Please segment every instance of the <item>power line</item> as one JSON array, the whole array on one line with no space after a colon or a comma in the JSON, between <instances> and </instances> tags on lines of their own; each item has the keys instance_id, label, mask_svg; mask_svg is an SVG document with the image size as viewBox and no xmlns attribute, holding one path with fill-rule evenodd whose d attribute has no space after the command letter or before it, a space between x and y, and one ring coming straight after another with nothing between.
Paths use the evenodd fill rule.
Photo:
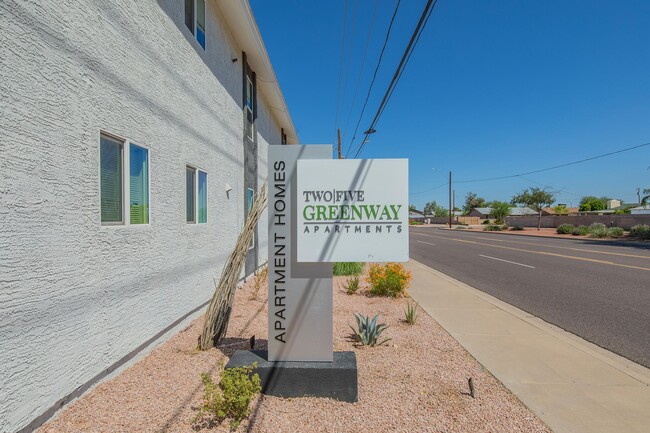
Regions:
<instances>
[{"instance_id":1,"label":"power line","mask_svg":"<svg viewBox=\"0 0 650 433\"><path fill-rule=\"evenodd\" d=\"M348 0L346 0L345 3L344 10L343 31L342 36L341 51L339 69L339 73L337 89L337 96L336 109L334 129L336 129L338 121L338 116L340 100L341 81L343 61L345 49L345 37L347 26L347 16Z\"/></svg>"},{"instance_id":2,"label":"power line","mask_svg":"<svg viewBox=\"0 0 650 433\"><path fill-rule=\"evenodd\" d=\"M356 100L358 92L362 74L364 68L372 33L379 3L379 0L376 0L369 28L368 34L365 45L364 52L355 87L351 105L345 124L344 131L348 131L347 130L349 123Z\"/></svg>"},{"instance_id":3,"label":"power line","mask_svg":"<svg viewBox=\"0 0 650 433\"><path fill-rule=\"evenodd\" d=\"M420 34L424 29L430 13L435 7L437 3L437 0L428 0L419 21L392 79L369 128L366 132L365 136L358 149L354 158L357 158L362 152L370 134L376 125L380 117L392 94L395 87L399 81L399 79L410 58L412 52L415 48Z\"/></svg>"},{"instance_id":4,"label":"power line","mask_svg":"<svg viewBox=\"0 0 650 433\"><path fill-rule=\"evenodd\" d=\"M353 14L351 29L349 40L349 48L347 56L348 57L347 62L345 76L343 83L343 95L341 101L342 106L345 106L346 97L347 89L348 75L349 77L350 64L352 59L352 55L354 42L354 36L356 24L357 11L358 7L359 0L356 0L355 3Z\"/></svg>"},{"instance_id":5,"label":"power line","mask_svg":"<svg viewBox=\"0 0 650 433\"><path fill-rule=\"evenodd\" d=\"M468 183L489 181L513 178L552 170L586 162L621 153L644 147L650 145L650 142L638 145L599 155L575 161L554 166L518 174L488 178L457 181L454 183Z\"/></svg>"},{"instance_id":6,"label":"power line","mask_svg":"<svg viewBox=\"0 0 650 433\"><path fill-rule=\"evenodd\" d=\"M360 116L356 125L354 133L347 150L345 155L346 159L350 151L358 130L373 87L375 80L383 58L384 52L388 42L393 24L400 5L400 0L398 0L389 25L384 42L383 46L381 50L377 65L374 72L367 94L366 98L363 105Z\"/></svg>"},{"instance_id":7,"label":"power line","mask_svg":"<svg viewBox=\"0 0 650 433\"><path fill-rule=\"evenodd\" d=\"M409 194L409 196L414 195L418 195L423 194L428 192L433 191L449 184L449 182L447 181L433 188Z\"/></svg>"}]
</instances>

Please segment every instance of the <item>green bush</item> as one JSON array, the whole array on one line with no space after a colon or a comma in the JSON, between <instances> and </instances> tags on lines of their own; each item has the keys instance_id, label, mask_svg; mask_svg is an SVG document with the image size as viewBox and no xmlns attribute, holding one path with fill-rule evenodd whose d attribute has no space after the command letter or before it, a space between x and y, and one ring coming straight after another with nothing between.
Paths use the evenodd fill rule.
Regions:
<instances>
[{"instance_id":1,"label":"green bush","mask_svg":"<svg viewBox=\"0 0 650 433\"><path fill-rule=\"evenodd\" d=\"M490 224L492 225L488 225L482 230L487 231L502 231L507 229L507 226L503 225Z\"/></svg>"},{"instance_id":2,"label":"green bush","mask_svg":"<svg viewBox=\"0 0 650 433\"><path fill-rule=\"evenodd\" d=\"M524 229L524 227L519 225L515 225L517 226L512 226L510 229L510 230L515 231L523 231Z\"/></svg>"},{"instance_id":3,"label":"green bush","mask_svg":"<svg viewBox=\"0 0 650 433\"><path fill-rule=\"evenodd\" d=\"M485 225L490 224L490 220L489 219L485 219L487 220L484 220L481 224Z\"/></svg>"},{"instance_id":4,"label":"green bush","mask_svg":"<svg viewBox=\"0 0 650 433\"><path fill-rule=\"evenodd\" d=\"M575 235L585 236L585 235L589 234L589 227L584 225L579 225L573 230L572 234Z\"/></svg>"},{"instance_id":5,"label":"green bush","mask_svg":"<svg viewBox=\"0 0 650 433\"><path fill-rule=\"evenodd\" d=\"M333 274L336 276L359 275L363 269L363 262L335 262L333 268Z\"/></svg>"},{"instance_id":6,"label":"green bush","mask_svg":"<svg viewBox=\"0 0 650 433\"><path fill-rule=\"evenodd\" d=\"M608 237L608 233L607 228L604 224L600 223L594 223L589 226L589 236L593 238L606 238Z\"/></svg>"},{"instance_id":7,"label":"green bush","mask_svg":"<svg viewBox=\"0 0 650 433\"><path fill-rule=\"evenodd\" d=\"M227 369L223 370L219 384L215 384L208 373L202 373L201 377L204 387L203 404L194 422L207 421L210 425L215 422L219 423L228 418L232 420L230 426L233 430L238 427L241 421L250 415L249 405L254 396L261 391L261 382L258 374L251 374L256 366L254 363L252 366Z\"/></svg>"},{"instance_id":8,"label":"green bush","mask_svg":"<svg viewBox=\"0 0 650 433\"><path fill-rule=\"evenodd\" d=\"M650 226L649 226L645 224L639 224L634 226L633 226L630 231L630 235L641 239L650 239Z\"/></svg>"},{"instance_id":9,"label":"green bush","mask_svg":"<svg viewBox=\"0 0 650 433\"><path fill-rule=\"evenodd\" d=\"M379 342L379 338L382 332L390 326L383 323L378 323L378 319L379 315L374 316L372 320L367 316L363 316L360 314L353 314L357 322L357 327L356 331L351 325L349 325L358 341L363 345L371 346L382 345L391 339L389 337Z\"/></svg>"},{"instance_id":10,"label":"green bush","mask_svg":"<svg viewBox=\"0 0 650 433\"><path fill-rule=\"evenodd\" d=\"M404 295L411 281L411 273L405 269L403 265L396 263L388 263L384 265L373 264L370 268L369 273L367 277L367 281L370 285L370 294L378 296L387 296L396 298Z\"/></svg>"},{"instance_id":11,"label":"green bush","mask_svg":"<svg viewBox=\"0 0 650 433\"><path fill-rule=\"evenodd\" d=\"M359 281L360 283L359 275L355 275L348 278L346 284L346 293L350 295L356 293L359 287Z\"/></svg>"},{"instance_id":12,"label":"green bush","mask_svg":"<svg viewBox=\"0 0 650 433\"><path fill-rule=\"evenodd\" d=\"M607 236L611 238L619 238L623 236L624 235L624 231L622 228L618 227L611 227L607 229Z\"/></svg>"},{"instance_id":13,"label":"green bush","mask_svg":"<svg viewBox=\"0 0 650 433\"><path fill-rule=\"evenodd\" d=\"M409 221L409 225L421 225L425 224L423 222L415 221Z\"/></svg>"},{"instance_id":14,"label":"green bush","mask_svg":"<svg viewBox=\"0 0 650 433\"><path fill-rule=\"evenodd\" d=\"M556 232L559 234L572 234L575 228L572 224L561 224L556 228Z\"/></svg>"}]
</instances>

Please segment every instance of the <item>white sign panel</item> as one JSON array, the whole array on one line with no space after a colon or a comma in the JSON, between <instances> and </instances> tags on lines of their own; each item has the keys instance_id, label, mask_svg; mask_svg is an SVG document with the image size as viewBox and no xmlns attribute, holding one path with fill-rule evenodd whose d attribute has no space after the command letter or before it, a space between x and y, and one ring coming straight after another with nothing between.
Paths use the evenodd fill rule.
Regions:
<instances>
[{"instance_id":1,"label":"white sign panel","mask_svg":"<svg viewBox=\"0 0 650 433\"><path fill-rule=\"evenodd\" d=\"M408 218L408 159L369 159L365 160L298 160L297 193L297 261L302 262L327 262L350 261L385 262L407 262L409 257Z\"/></svg>"}]
</instances>

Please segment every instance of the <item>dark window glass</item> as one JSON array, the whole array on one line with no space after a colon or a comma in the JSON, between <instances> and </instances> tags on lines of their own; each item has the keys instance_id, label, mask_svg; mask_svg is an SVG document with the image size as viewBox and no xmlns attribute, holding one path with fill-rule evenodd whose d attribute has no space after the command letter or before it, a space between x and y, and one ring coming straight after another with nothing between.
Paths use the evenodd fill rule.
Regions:
<instances>
[{"instance_id":1,"label":"dark window glass","mask_svg":"<svg viewBox=\"0 0 650 433\"><path fill-rule=\"evenodd\" d=\"M186 221L190 223L195 223L195 189L196 181L195 183L196 169L187 166L186 171Z\"/></svg>"},{"instance_id":2,"label":"dark window glass","mask_svg":"<svg viewBox=\"0 0 650 433\"><path fill-rule=\"evenodd\" d=\"M122 210L123 202L122 170L123 148L123 142L102 134L100 140L100 169L101 223L121 223L123 219L123 214Z\"/></svg>"},{"instance_id":3,"label":"dark window glass","mask_svg":"<svg viewBox=\"0 0 650 433\"><path fill-rule=\"evenodd\" d=\"M191 32L193 35L194 33L194 0L185 0L185 23L188 28Z\"/></svg>"}]
</instances>

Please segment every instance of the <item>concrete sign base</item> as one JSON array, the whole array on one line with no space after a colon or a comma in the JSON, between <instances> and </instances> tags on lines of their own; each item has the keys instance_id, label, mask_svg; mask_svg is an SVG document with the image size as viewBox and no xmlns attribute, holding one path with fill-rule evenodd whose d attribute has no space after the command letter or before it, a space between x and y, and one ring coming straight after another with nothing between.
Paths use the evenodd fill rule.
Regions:
<instances>
[{"instance_id":1,"label":"concrete sign base","mask_svg":"<svg viewBox=\"0 0 650 433\"><path fill-rule=\"evenodd\" d=\"M255 373L259 374L262 385L262 393L285 398L310 396L330 398L347 402L356 402L358 398L356 357L354 352L334 352L333 362L270 362L266 351L240 351L236 352L224 368L232 368L249 366L256 362Z\"/></svg>"}]
</instances>

